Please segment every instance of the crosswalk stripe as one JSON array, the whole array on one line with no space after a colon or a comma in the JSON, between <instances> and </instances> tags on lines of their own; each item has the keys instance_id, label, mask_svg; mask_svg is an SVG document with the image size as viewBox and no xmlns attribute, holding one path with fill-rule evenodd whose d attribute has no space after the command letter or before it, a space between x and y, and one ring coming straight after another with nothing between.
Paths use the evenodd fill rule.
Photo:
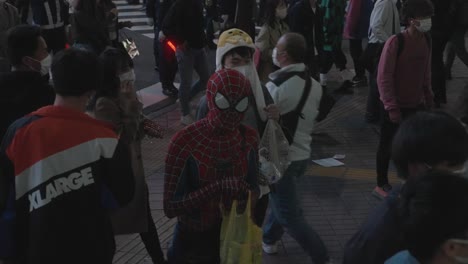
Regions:
<instances>
[{"instance_id":1,"label":"crosswalk stripe","mask_svg":"<svg viewBox=\"0 0 468 264\"><path fill-rule=\"evenodd\" d=\"M144 12L138 11L133 11L131 12L121 12L119 13L119 17L123 17L140 16L146 16Z\"/></svg>"},{"instance_id":2,"label":"crosswalk stripe","mask_svg":"<svg viewBox=\"0 0 468 264\"><path fill-rule=\"evenodd\" d=\"M147 34L143 34L143 35L152 39L154 39L155 35L154 33L145 33Z\"/></svg>"},{"instance_id":3,"label":"crosswalk stripe","mask_svg":"<svg viewBox=\"0 0 468 264\"><path fill-rule=\"evenodd\" d=\"M138 26L133 26L131 29L134 31L146 31L151 30L152 32L153 28L152 26L144 25L136 25Z\"/></svg>"},{"instance_id":4,"label":"crosswalk stripe","mask_svg":"<svg viewBox=\"0 0 468 264\"><path fill-rule=\"evenodd\" d=\"M142 6L140 5L117 5L117 10L137 10L141 9Z\"/></svg>"},{"instance_id":5,"label":"crosswalk stripe","mask_svg":"<svg viewBox=\"0 0 468 264\"><path fill-rule=\"evenodd\" d=\"M131 21L133 23L147 22L147 18L146 17L132 18L125 17L122 21Z\"/></svg>"},{"instance_id":6,"label":"crosswalk stripe","mask_svg":"<svg viewBox=\"0 0 468 264\"><path fill-rule=\"evenodd\" d=\"M112 1L116 4L119 11L119 18L123 21L130 21L135 24L130 30L140 33L145 36L149 38L154 39L153 27L146 24L147 20L146 15L144 11L139 11L142 5L129 5L126 0L119 0L115 1ZM257 36L260 30L260 27L256 26L256 34Z\"/></svg>"}]
</instances>

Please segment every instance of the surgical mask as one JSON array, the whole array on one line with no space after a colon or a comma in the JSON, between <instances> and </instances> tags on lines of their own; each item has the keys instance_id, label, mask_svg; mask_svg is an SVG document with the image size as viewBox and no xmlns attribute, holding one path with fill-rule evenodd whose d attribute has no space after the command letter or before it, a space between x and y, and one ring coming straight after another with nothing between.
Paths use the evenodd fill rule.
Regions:
<instances>
[{"instance_id":1,"label":"surgical mask","mask_svg":"<svg viewBox=\"0 0 468 264\"><path fill-rule=\"evenodd\" d=\"M41 65L41 75L43 75L43 76L48 74L51 67L52 61L52 57L49 53L48 56L42 60L40 61Z\"/></svg>"},{"instance_id":2,"label":"surgical mask","mask_svg":"<svg viewBox=\"0 0 468 264\"><path fill-rule=\"evenodd\" d=\"M272 60L274 65L278 67L280 67L280 64L278 60L277 59L277 48L275 47L272 52Z\"/></svg>"},{"instance_id":3,"label":"surgical mask","mask_svg":"<svg viewBox=\"0 0 468 264\"><path fill-rule=\"evenodd\" d=\"M287 8L285 7L281 8L277 8L276 11L276 16L281 19L285 19L287 15Z\"/></svg>"},{"instance_id":4,"label":"surgical mask","mask_svg":"<svg viewBox=\"0 0 468 264\"><path fill-rule=\"evenodd\" d=\"M39 61L33 58L30 58L33 60L39 63L40 63L41 67L40 71L39 71L42 76L49 74L49 71L51 67L52 61L52 57L49 53L48 56L43 59L44 60ZM32 70L36 71L35 69Z\"/></svg>"},{"instance_id":5,"label":"surgical mask","mask_svg":"<svg viewBox=\"0 0 468 264\"><path fill-rule=\"evenodd\" d=\"M430 18L426 18L428 19L416 20L418 21L420 25L415 27L420 31L420 32L425 33L431 30L432 24L432 19Z\"/></svg>"},{"instance_id":6,"label":"surgical mask","mask_svg":"<svg viewBox=\"0 0 468 264\"><path fill-rule=\"evenodd\" d=\"M468 257L464 257L456 256L454 258L458 263L463 264L468 264ZM451 241L457 243L464 244L468 246L468 240L464 239L451 239Z\"/></svg>"}]
</instances>

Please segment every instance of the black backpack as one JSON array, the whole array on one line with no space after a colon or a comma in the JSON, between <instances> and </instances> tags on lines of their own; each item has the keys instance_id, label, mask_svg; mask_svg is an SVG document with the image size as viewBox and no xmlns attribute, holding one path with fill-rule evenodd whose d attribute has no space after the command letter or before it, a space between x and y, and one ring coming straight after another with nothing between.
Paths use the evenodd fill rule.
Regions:
<instances>
[{"instance_id":1,"label":"black backpack","mask_svg":"<svg viewBox=\"0 0 468 264\"><path fill-rule=\"evenodd\" d=\"M397 58L400 56L403 50L404 46L404 39L403 32L402 34L401 32L396 35L397 37L398 43L397 54ZM424 35L428 45L429 49L431 49L432 42L430 34L426 33Z\"/></svg>"}]
</instances>

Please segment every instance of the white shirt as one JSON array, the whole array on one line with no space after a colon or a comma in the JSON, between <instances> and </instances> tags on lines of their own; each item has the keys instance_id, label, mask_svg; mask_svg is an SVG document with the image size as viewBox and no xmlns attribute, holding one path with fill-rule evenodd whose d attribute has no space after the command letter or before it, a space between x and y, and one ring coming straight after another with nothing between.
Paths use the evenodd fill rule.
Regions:
<instances>
[{"instance_id":1,"label":"white shirt","mask_svg":"<svg viewBox=\"0 0 468 264\"><path fill-rule=\"evenodd\" d=\"M310 158L311 150L310 143L311 145L312 139L311 134L315 124L315 120L318 114L318 109L322 93L322 87L317 81L311 78L312 89L302 111L305 119L299 118L298 125L291 145L289 151L289 157L291 161L295 161L304 160ZM297 106L303 93L305 84L305 80L297 76L293 76L278 87L273 82L268 82L266 85L275 103L279 109L281 115L285 114L294 110ZM277 78L281 73L295 71L304 71L306 67L302 62L298 64L291 64L269 75L269 78L273 80Z\"/></svg>"},{"instance_id":2,"label":"white shirt","mask_svg":"<svg viewBox=\"0 0 468 264\"><path fill-rule=\"evenodd\" d=\"M400 32L400 26L399 13L395 3L393 0L377 0L377 1L371 14L370 20L370 24L369 33L370 31L369 43L385 43L387 39L391 36Z\"/></svg>"}]
</instances>

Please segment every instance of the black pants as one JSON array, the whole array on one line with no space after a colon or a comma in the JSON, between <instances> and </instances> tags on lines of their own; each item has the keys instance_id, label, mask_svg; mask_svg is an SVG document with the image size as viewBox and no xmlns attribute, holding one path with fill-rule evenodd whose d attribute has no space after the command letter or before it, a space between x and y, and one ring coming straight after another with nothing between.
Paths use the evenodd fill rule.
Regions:
<instances>
[{"instance_id":1,"label":"black pants","mask_svg":"<svg viewBox=\"0 0 468 264\"><path fill-rule=\"evenodd\" d=\"M172 247L168 250L168 260L170 264L220 264L220 240L221 222L215 225L209 230L199 232L187 230L182 224L178 223L175 228Z\"/></svg>"},{"instance_id":2,"label":"black pants","mask_svg":"<svg viewBox=\"0 0 468 264\"><path fill-rule=\"evenodd\" d=\"M432 36L432 87L434 94L434 103L447 103L446 93L446 89L445 70L443 58L445 47L449 39L449 36Z\"/></svg>"},{"instance_id":3,"label":"black pants","mask_svg":"<svg viewBox=\"0 0 468 264\"><path fill-rule=\"evenodd\" d=\"M352 57L357 77L361 78L365 76L365 69L360 60L363 50L362 43L362 39L350 39L349 41L350 45L350 49L351 57Z\"/></svg>"},{"instance_id":4,"label":"black pants","mask_svg":"<svg viewBox=\"0 0 468 264\"><path fill-rule=\"evenodd\" d=\"M320 60L321 61L320 66L320 72L321 74L325 74L329 72L334 64L339 70L343 70L346 69L347 60L345 55L342 50L340 45L340 47L335 47L330 51L323 51L323 53Z\"/></svg>"},{"instance_id":5,"label":"black pants","mask_svg":"<svg viewBox=\"0 0 468 264\"><path fill-rule=\"evenodd\" d=\"M53 54L55 54L64 49L65 49L66 41L65 27L63 26L58 28L52 29L42 30L42 36L46 42L48 49L49 52L53 52Z\"/></svg>"},{"instance_id":6,"label":"black pants","mask_svg":"<svg viewBox=\"0 0 468 264\"><path fill-rule=\"evenodd\" d=\"M384 112L383 107L383 105L380 99L380 94L378 89L377 78L377 69L370 74L369 79L369 86L366 109L366 117L373 118L380 121Z\"/></svg>"},{"instance_id":7,"label":"black pants","mask_svg":"<svg viewBox=\"0 0 468 264\"><path fill-rule=\"evenodd\" d=\"M377 184L380 188L388 183L388 172L389 164L391 157L391 147L394 135L395 135L399 127L399 124L394 123L390 120L389 115L386 110L383 114L383 118L381 126L380 136L380 140L376 157L377 173ZM423 110L423 107L419 107L417 108L404 108L400 109L402 115L402 119L404 120L419 110Z\"/></svg>"},{"instance_id":8,"label":"black pants","mask_svg":"<svg viewBox=\"0 0 468 264\"><path fill-rule=\"evenodd\" d=\"M163 88L168 88L172 87L176 74L178 70L178 64L175 56L175 52L170 46L168 42L171 40L166 40L162 42L162 43L158 41L159 47L159 71L160 79ZM175 41L170 42L176 47Z\"/></svg>"},{"instance_id":9,"label":"black pants","mask_svg":"<svg viewBox=\"0 0 468 264\"><path fill-rule=\"evenodd\" d=\"M380 48L382 44L372 43L368 43L367 49L373 50L371 53L373 57L371 61L376 63L370 63L368 68L369 72L369 87L367 100L366 111L366 116L375 118L380 119L383 112L383 105L380 99L380 96L378 88L377 80L378 62L382 51Z\"/></svg>"},{"instance_id":10,"label":"black pants","mask_svg":"<svg viewBox=\"0 0 468 264\"><path fill-rule=\"evenodd\" d=\"M315 55L308 54L306 60L306 66L308 67L311 77L315 79L315 80L319 80L320 66L320 57Z\"/></svg>"},{"instance_id":11,"label":"black pants","mask_svg":"<svg viewBox=\"0 0 468 264\"><path fill-rule=\"evenodd\" d=\"M149 197L148 200L148 204L147 208L148 212L148 231L145 233L140 233L141 239L146 249L154 264L161 264L165 261L160 242L157 230L152 217L149 202Z\"/></svg>"},{"instance_id":12,"label":"black pants","mask_svg":"<svg viewBox=\"0 0 468 264\"><path fill-rule=\"evenodd\" d=\"M450 71L451 69L456 56L458 56L463 63L468 67L468 53L465 46L465 34L468 29L468 28L464 27L459 27L455 28L454 32L450 40L451 44L450 42L451 47L448 52L445 64L446 69Z\"/></svg>"}]
</instances>

